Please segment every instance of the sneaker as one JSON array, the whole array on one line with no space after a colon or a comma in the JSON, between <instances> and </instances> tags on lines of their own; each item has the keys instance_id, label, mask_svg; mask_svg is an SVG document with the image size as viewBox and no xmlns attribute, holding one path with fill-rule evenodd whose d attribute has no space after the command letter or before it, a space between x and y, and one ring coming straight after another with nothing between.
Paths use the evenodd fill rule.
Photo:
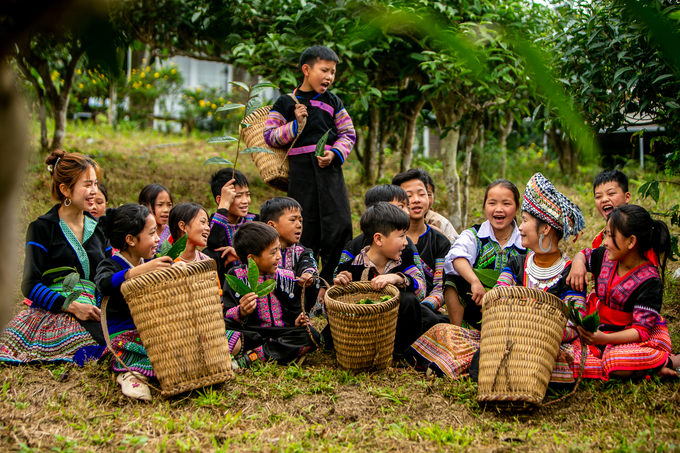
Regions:
<instances>
[{"instance_id":1,"label":"sneaker","mask_svg":"<svg viewBox=\"0 0 680 453\"><path fill-rule=\"evenodd\" d=\"M118 375L116 379L117 383L121 386L122 393L126 396L132 398L144 401L152 401L150 390L147 384L147 380L144 376L138 373L127 372Z\"/></svg>"},{"instance_id":2,"label":"sneaker","mask_svg":"<svg viewBox=\"0 0 680 453\"><path fill-rule=\"evenodd\" d=\"M237 358L233 358L231 362L232 370L243 369L250 368L253 362L258 360L257 353L251 351Z\"/></svg>"}]
</instances>

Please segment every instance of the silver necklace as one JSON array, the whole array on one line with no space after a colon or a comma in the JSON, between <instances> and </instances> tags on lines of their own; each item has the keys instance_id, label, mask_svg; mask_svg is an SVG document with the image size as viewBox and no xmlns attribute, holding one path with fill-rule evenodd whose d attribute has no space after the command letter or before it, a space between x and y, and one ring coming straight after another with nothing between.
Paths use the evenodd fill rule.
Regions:
<instances>
[{"instance_id":1,"label":"silver necklace","mask_svg":"<svg viewBox=\"0 0 680 453\"><path fill-rule=\"evenodd\" d=\"M551 266L547 268L543 268L536 265L534 261L534 254L527 257L526 274L533 285L541 290L553 286L560 281L567 259L565 255L563 255Z\"/></svg>"}]
</instances>

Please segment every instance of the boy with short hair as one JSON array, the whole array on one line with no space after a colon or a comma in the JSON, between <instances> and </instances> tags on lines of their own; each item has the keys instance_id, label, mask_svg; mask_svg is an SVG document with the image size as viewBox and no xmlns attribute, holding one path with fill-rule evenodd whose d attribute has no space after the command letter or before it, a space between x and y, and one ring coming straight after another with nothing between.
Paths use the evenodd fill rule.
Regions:
<instances>
[{"instance_id":1,"label":"boy with short hair","mask_svg":"<svg viewBox=\"0 0 680 453\"><path fill-rule=\"evenodd\" d=\"M425 215L425 222L444 234L449 240L452 245L459 235L449 220L445 217L437 213L433 210L435 190L435 184L431 176L427 172L423 171L424 175L427 179L426 187L427 187L428 200L429 202L427 211Z\"/></svg>"},{"instance_id":2,"label":"boy with short hair","mask_svg":"<svg viewBox=\"0 0 680 453\"><path fill-rule=\"evenodd\" d=\"M406 233L410 223L406 213L390 203L381 202L367 208L360 221L361 229L368 243L357 256L338 265L334 285L345 285L352 281L361 281L365 270L368 269L368 278L374 289L381 289L389 283L399 288L401 296L395 338L394 355L401 355L422 333L422 314L420 304L425 295L426 285L422 274L413 261L413 255L402 253L407 244Z\"/></svg>"},{"instance_id":3,"label":"boy with short hair","mask_svg":"<svg viewBox=\"0 0 680 453\"><path fill-rule=\"evenodd\" d=\"M217 212L210 217L210 232L204 253L216 261L220 282L223 286L225 272L233 265L239 264L236 258L233 245L233 237L238 228L246 223L259 220L259 215L248 212L251 200L248 180L243 173L237 170L235 171L231 168L224 168L213 174L210 180L211 191L218 206Z\"/></svg>"},{"instance_id":4,"label":"boy with short hair","mask_svg":"<svg viewBox=\"0 0 680 453\"><path fill-rule=\"evenodd\" d=\"M275 147L289 147L295 139L294 147L289 150L289 169L288 196L298 201L304 213L304 225L301 241L312 250L322 267L320 276L329 282L339 261L343 246L352 238L351 210L342 170L342 166L354 145L356 138L352 121L339 98L327 90L335 79L336 64L340 61L334 51L324 46L313 46L303 52L300 59L300 68L304 76L303 83L290 94L281 96L274 104L265 125L264 138L267 145ZM323 156L315 157L316 144L327 131L329 135ZM304 118L307 124L303 128L299 125Z\"/></svg>"},{"instance_id":5,"label":"boy with short hair","mask_svg":"<svg viewBox=\"0 0 680 453\"><path fill-rule=\"evenodd\" d=\"M424 218L429 206L427 187L429 176L425 171L416 168L396 175L391 184L399 186L404 190L409 198L409 211L410 223L407 235L415 245L422 262L422 266L427 284L427 296L423 302L435 315L439 315L439 309L444 306L443 287L443 273L445 258L451 247L451 243L445 235L426 224ZM440 322L448 322L448 316L443 319L435 319L431 317L429 324ZM426 315L426 321L428 325L428 319Z\"/></svg>"},{"instance_id":6,"label":"boy with short hair","mask_svg":"<svg viewBox=\"0 0 680 453\"><path fill-rule=\"evenodd\" d=\"M259 222L250 222L241 226L234 236L234 247L240 261L247 264L249 258L253 258L259 270L258 285L273 277L276 281L276 288L269 294L259 298L254 292L239 295L227 282L224 286L222 299L229 346L238 344L240 338L240 348L234 348L236 356L231 365L235 368L249 367L253 362L273 360L281 364L286 364L314 349L319 340L319 334L314 328L308 325L309 320L302 312L300 302L300 288L296 288L296 278L292 271L278 268L281 257L279 234L272 226ZM247 265L239 265L229 270L228 275L234 275L248 286Z\"/></svg>"},{"instance_id":7,"label":"boy with short hair","mask_svg":"<svg viewBox=\"0 0 680 453\"><path fill-rule=\"evenodd\" d=\"M260 221L274 227L279 234L282 258L279 264L279 268L293 271L295 276L298 280L298 286L307 287L305 291L305 310L309 311L315 305L318 293L318 285L313 284L312 277L319 272L311 249L304 247L299 241L303 229L302 222L303 218L301 208L298 202L288 197L276 197L264 202L260 208Z\"/></svg>"},{"instance_id":8,"label":"boy with short hair","mask_svg":"<svg viewBox=\"0 0 680 453\"><path fill-rule=\"evenodd\" d=\"M628 177L622 172L618 170L606 170L599 173L595 178L593 184L593 191L596 208L602 217L607 221L610 213L616 207L627 205L631 200L631 195L629 191ZM592 248L599 248L605 240L604 229L593 239Z\"/></svg>"}]
</instances>

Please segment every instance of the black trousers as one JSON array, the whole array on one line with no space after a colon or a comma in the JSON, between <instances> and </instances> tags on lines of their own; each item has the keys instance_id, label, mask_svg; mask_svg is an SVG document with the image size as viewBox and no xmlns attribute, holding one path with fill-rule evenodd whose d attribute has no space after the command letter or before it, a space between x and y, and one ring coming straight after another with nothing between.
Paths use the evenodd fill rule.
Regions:
<instances>
[{"instance_id":1,"label":"black trousers","mask_svg":"<svg viewBox=\"0 0 680 453\"><path fill-rule=\"evenodd\" d=\"M244 351L256 350L264 360L273 360L282 365L291 362L300 355L317 349L310 337L306 327L258 327L243 325L233 320L226 320L226 329L240 332ZM311 332L316 342L320 342L320 334L310 325Z\"/></svg>"},{"instance_id":2,"label":"black trousers","mask_svg":"<svg viewBox=\"0 0 680 453\"><path fill-rule=\"evenodd\" d=\"M295 199L302 206L303 228L300 243L312 250L321 267L320 276L331 284L334 271L337 266L344 247L352 238L351 210L341 165L337 156L327 168L320 168L313 152L289 157L290 169L289 175L288 196Z\"/></svg>"}]
</instances>

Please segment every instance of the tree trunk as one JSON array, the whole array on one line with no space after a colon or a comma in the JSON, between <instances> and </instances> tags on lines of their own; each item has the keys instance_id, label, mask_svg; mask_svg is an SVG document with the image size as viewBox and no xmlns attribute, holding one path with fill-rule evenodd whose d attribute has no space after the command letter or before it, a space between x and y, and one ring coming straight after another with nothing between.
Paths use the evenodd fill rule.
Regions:
<instances>
[{"instance_id":1,"label":"tree trunk","mask_svg":"<svg viewBox=\"0 0 680 453\"><path fill-rule=\"evenodd\" d=\"M364 183L371 184L374 180L376 156L377 156L378 138L380 127L380 114L378 106L374 104L370 108L369 131L367 141L367 145L364 152L363 167L364 171L363 176Z\"/></svg>"},{"instance_id":2,"label":"tree trunk","mask_svg":"<svg viewBox=\"0 0 680 453\"><path fill-rule=\"evenodd\" d=\"M53 105L54 125L54 130L53 139L49 149L51 151L63 148L64 139L67 121L67 116L68 96L65 103L63 101Z\"/></svg>"},{"instance_id":3,"label":"tree trunk","mask_svg":"<svg viewBox=\"0 0 680 453\"><path fill-rule=\"evenodd\" d=\"M108 124L112 126L114 125L116 113L116 86L114 81L110 81L109 97L108 120Z\"/></svg>"},{"instance_id":4,"label":"tree trunk","mask_svg":"<svg viewBox=\"0 0 680 453\"><path fill-rule=\"evenodd\" d=\"M501 151L501 178L506 179L507 161L507 139L512 130L514 122L514 117L511 111L506 111L504 117L500 118L499 133L499 144Z\"/></svg>"},{"instance_id":5,"label":"tree trunk","mask_svg":"<svg viewBox=\"0 0 680 453\"><path fill-rule=\"evenodd\" d=\"M363 157L362 150L364 146L364 132L362 126L357 126L355 130L356 138L355 144L353 150L356 154L359 161L363 163Z\"/></svg>"},{"instance_id":6,"label":"tree trunk","mask_svg":"<svg viewBox=\"0 0 680 453\"><path fill-rule=\"evenodd\" d=\"M412 104L411 108L408 109L408 113L405 120L403 140L401 146L401 155L400 172L404 172L411 168L413 153L413 147L417 122L419 114L426 101L425 99L419 99Z\"/></svg>"},{"instance_id":7,"label":"tree trunk","mask_svg":"<svg viewBox=\"0 0 680 453\"><path fill-rule=\"evenodd\" d=\"M375 179L375 184L378 184L379 182L384 176L385 158L385 150L387 146L390 135L389 129L386 125L386 121L383 121L381 125L381 130L379 144L378 162L377 167L377 171Z\"/></svg>"},{"instance_id":8,"label":"tree trunk","mask_svg":"<svg viewBox=\"0 0 680 453\"><path fill-rule=\"evenodd\" d=\"M476 142L479 131L480 120L476 114L470 124L464 146L464 162L461 174L462 193L461 208L461 228L467 225L467 217L469 202L470 172L471 160L474 146Z\"/></svg>"},{"instance_id":9,"label":"tree trunk","mask_svg":"<svg viewBox=\"0 0 680 453\"><path fill-rule=\"evenodd\" d=\"M577 172L578 158L578 151L569 137L556 129L558 128L553 124L550 129L550 139L558 155L558 160L562 173L566 175L572 175Z\"/></svg>"},{"instance_id":10,"label":"tree trunk","mask_svg":"<svg viewBox=\"0 0 680 453\"><path fill-rule=\"evenodd\" d=\"M481 166L485 148L485 133L486 129L484 125L485 124L481 124L479 134L477 141L477 146L474 147L472 155L471 168L471 185L477 187L480 183L480 179L482 171Z\"/></svg>"}]
</instances>

